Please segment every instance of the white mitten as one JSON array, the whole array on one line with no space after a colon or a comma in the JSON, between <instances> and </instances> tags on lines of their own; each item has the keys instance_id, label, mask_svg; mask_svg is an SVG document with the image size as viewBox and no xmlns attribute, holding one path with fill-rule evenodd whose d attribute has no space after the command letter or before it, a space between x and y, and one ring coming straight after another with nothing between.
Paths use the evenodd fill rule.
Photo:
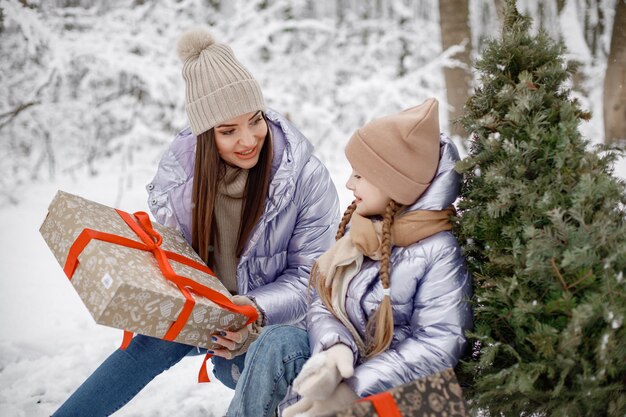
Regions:
<instances>
[{"instance_id":1,"label":"white mitten","mask_svg":"<svg viewBox=\"0 0 626 417\"><path fill-rule=\"evenodd\" d=\"M353 364L354 357L351 349L344 344L340 343L331 347L327 350L313 356L306 362L297 378L294 380L293 385L294 390L303 397L313 400L325 400L331 396L340 382L344 379L352 376L354 371Z\"/></svg>"},{"instance_id":2,"label":"white mitten","mask_svg":"<svg viewBox=\"0 0 626 417\"><path fill-rule=\"evenodd\" d=\"M356 394L344 381L336 386L334 391L329 397L324 400L313 400L304 396L301 400L285 409L283 413L283 417L313 417L326 415L344 409L353 403L359 398Z\"/></svg>"}]
</instances>

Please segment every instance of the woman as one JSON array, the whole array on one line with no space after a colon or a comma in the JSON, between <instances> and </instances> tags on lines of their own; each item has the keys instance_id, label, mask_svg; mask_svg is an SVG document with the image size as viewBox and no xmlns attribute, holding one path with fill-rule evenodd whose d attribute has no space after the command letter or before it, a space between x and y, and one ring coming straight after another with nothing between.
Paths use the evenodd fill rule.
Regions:
<instances>
[{"instance_id":1,"label":"woman","mask_svg":"<svg viewBox=\"0 0 626 417\"><path fill-rule=\"evenodd\" d=\"M207 31L199 29L186 32L177 43L178 55L184 63L183 74L186 84L186 109L191 127L180 132L160 162L155 178L148 186L150 207L158 222L177 228L234 295L236 303L252 305L260 312L256 327L287 323L302 327L306 309L306 286L311 267L315 259L331 245L338 215L337 193L326 169L312 154L313 146L278 113L267 110L258 83L235 57L228 46L215 42ZM58 416L81 415L98 416L111 414L132 399L148 382L195 349L190 346L137 335L126 350L117 350L88 378L54 415ZM250 326L237 331L214 336L214 340L224 348L213 352L214 374L227 386L234 389L245 364L245 351L256 334ZM307 344L281 360L285 363L304 362L309 354Z\"/></svg>"}]
</instances>

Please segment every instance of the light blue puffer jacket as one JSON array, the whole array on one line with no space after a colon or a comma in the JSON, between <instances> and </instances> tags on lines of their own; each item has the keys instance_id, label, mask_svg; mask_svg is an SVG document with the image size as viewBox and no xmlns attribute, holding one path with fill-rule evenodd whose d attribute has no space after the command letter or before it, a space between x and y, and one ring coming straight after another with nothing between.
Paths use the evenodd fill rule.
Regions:
<instances>
[{"instance_id":1,"label":"light blue puffer jacket","mask_svg":"<svg viewBox=\"0 0 626 417\"><path fill-rule=\"evenodd\" d=\"M307 326L312 353L324 350L339 342L351 347L355 355L355 374L346 381L360 397L364 397L411 381L415 379L456 365L466 344L464 333L472 325L472 314L468 303L471 293L471 278L467 271L458 242L451 232L444 231L404 248L394 247L391 254L390 283L395 328L392 344L388 350L366 361L358 356L358 350L351 334L323 305L319 298L315 298L307 315ZM361 271L352 279L347 291L346 308L350 320L363 337L368 319L379 305L383 297L379 274L379 263L366 257ZM427 190L408 210L441 210L452 204L457 197L460 185L460 175L454 171L454 164L459 158L457 150L451 140L441 134L440 161L436 177Z\"/></svg>"},{"instance_id":2,"label":"light blue puffer jacket","mask_svg":"<svg viewBox=\"0 0 626 417\"><path fill-rule=\"evenodd\" d=\"M313 154L313 145L282 116L269 109L265 114L271 131L273 148L272 175L264 212L245 247L236 271L238 293L253 297L266 316L268 324L288 323L303 326L307 305L306 289L312 264L334 241L339 214L339 205L337 193L328 171ZM186 239L191 243L191 204L195 158L196 138L188 127L178 134L161 160L153 181L146 186L149 196L148 204L155 218L159 223L180 230Z\"/></svg>"}]
</instances>

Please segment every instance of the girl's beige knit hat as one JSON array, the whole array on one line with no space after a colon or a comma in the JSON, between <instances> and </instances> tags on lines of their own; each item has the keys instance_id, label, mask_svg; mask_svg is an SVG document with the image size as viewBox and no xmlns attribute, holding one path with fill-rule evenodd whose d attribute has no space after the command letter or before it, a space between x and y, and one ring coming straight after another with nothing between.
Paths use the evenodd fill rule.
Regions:
<instances>
[{"instance_id":1,"label":"girl's beige knit hat","mask_svg":"<svg viewBox=\"0 0 626 417\"><path fill-rule=\"evenodd\" d=\"M186 85L186 109L192 131L196 136L225 121L249 112L264 110L266 107L260 87L250 73L235 57L231 48L225 44L217 43L208 30L200 28L187 31L182 35L177 44L177 52L179 57L184 64L182 72Z\"/></svg>"},{"instance_id":2,"label":"girl's beige knit hat","mask_svg":"<svg viewBox=\"0 0 626 417\"><path fill-rule=\"evenodd\" d=\"M439 160L439 130L438 103L436 99L430 98L421 104L398 113L371 121L356 131L348 142L345 153L354 170L397 202L405 205L413 203L420 197L430 184L435 175Z\"/></svg>"}]
</instances>

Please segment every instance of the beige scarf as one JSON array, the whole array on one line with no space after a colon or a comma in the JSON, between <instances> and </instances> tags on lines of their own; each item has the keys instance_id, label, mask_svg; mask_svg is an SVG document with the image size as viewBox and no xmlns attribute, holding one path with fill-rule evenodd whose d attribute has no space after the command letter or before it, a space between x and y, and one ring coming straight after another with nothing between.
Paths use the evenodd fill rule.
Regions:
<instances>
[{"instance_id":1,"label":"beige scarf","mask_svg":"<svg viewBox=\"0 0 626 417\"><path fill-rule=\"evenodd\" d=\"M316 280L320 279L324 281L324 286L331 289L332 309L337 317L352 334L361 352L365 352L365 344L362 338L347 316L345 305L347 290L350 281L360 271L365 256L375 260L381 260L382 244L382 221L375 221L354 213L351 219L351 227L350 232L337 241L329 250L319 257L312 273L312 279ZM391 228L391 245L405 247L442 231L451 230L452 226L449 218L455 214L454 206L441 211L419 210L397 215Z\"/></svg>"}]
</instances>

